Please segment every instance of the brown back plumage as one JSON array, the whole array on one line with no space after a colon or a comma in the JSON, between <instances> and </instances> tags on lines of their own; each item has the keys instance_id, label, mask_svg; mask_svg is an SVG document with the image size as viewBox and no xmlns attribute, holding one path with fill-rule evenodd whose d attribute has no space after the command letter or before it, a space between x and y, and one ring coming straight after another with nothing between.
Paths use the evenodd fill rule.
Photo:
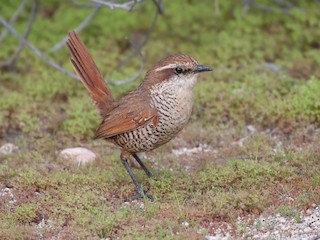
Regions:
<instances>
[{"instance_id":1,"label":"brown back plumage","mask_svg":"<svg viewBox=\"0 0 320 240\"><path fill-rule=\"evenodd\" d=\"M108 138L130 131L143 127L149 122L151 121L154 126L158 125L159 118L158 114L155 108L150 107L150 96L147 94L140 91L138 88L137 90L130 92L126 95L122 97L117 107L112 110L104 119L97 130L95 134L95 138Z\"/></svg>"}]
</instances>

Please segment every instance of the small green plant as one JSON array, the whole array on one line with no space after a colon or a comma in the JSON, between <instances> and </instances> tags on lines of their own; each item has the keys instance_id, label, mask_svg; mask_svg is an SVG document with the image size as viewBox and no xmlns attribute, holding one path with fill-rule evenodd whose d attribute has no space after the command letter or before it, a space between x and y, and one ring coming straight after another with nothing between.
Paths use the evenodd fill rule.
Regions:
<instances>
[{"instance_id":1,"label":"small green plant","mask_svg":"<svg viewBox=\"0 0 320 240\"><path fill-rule=\"evenodd\" d=\"M302 221L301 217L299 213L298 212L295 216L295 220L297 223L301 223Z\"/></svg>"},{"instance_id":2,"label":"small green plant","mask_svg":"<svg viewBox=\"0 0 320 240\"><path fill-rule=\"evenodd\" d=\"M67 111L68 118L62 123L62 129L68 132L77 138L87 136L92 136L95 128L98 124L98 116L96 111L92 103L87 99L89 101L79 101L79 99L73 98L70 101L70 106Z\"/></svg>"},{"instance_id":3,"label":"small green plant","mask_svg":"<svg viewBox=\"0 0 320 240\"><path fill-rule=\"evenodd\" d=\"M39 123L37 118L35 117L30 113L25 112L21 112L18 116L17 119L19 122L19 126L22 130L24 132L30 132L39 131Z\"/></svg>"},{"instance_id":4,"label":"small green plant","mask_svg":"<svg viewBox=\"0 0 320 240\"><path fill-rule=\"evenodd\" d=\"M37 208L38 208L36 204L35 204L27 203L29 204L24 204L15 209L15 213L14 211L13 216L14 220L21 224L29 224L33 221L35 221Z\"/></svg>"},{"instance_id":5,"label":"small green plant","mask_svg":"<svg viewBox=\"0 0 320 240\"><path fill-rule=\"evenodd\" d=\"M295 208L291 206L284 206L286 205L282 206L278 209L279 214L284 217L295 217L297 215L296 208Z\"/></svg>"},{"instance_id":6,"label":"small green plant","mask_svg":"<svg viewBox=\"0 0 320 240\"><path fill-rule=\"evenodd\" d=\"M255 226L258 230L259 229L262 227L262 221L259 219L258 219L255 224Z\"/></svg>"}]
</instances>

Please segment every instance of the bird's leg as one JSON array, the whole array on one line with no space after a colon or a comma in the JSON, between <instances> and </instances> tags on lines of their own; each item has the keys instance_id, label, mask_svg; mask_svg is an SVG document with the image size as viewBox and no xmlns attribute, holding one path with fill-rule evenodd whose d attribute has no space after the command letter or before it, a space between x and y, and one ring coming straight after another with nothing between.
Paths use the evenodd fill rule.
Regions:
<instances>
[{"instance_id":1,"label":"bird's leg","mask_svg":"<svg viewBox=\"0 0 320 240\"><path fill-rule=\"evenodd\" d=\"M141 159L140 159L136 153L132 154L133 156L142 168L148 177L151 178L152 176L152 174L144 164Z\"/></svg>"},{"instance_id":2,"label":"bird's leg","mask_svg":"<svg viewBox=\"0 0 320 240\"><path fill-rule=\"evenodd\" d=\"M146 197L150 200L153 201L153 197L150 195L145 194L142 187L138 181L128 163L127 158L124 157L129 155L126 153L128 152L123 152L125 151L121 152L121 159L122 163L126 169L126 170L130 176L136 187L138 191L138 194L136 196L132 197L132 200L140 199Z\"/></svg>"}]
</instances>

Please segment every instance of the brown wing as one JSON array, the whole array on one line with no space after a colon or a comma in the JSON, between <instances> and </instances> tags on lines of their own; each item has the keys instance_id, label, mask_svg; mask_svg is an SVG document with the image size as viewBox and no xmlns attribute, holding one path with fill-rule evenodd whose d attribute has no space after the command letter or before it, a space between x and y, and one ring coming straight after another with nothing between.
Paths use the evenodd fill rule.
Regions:
<instances>
[{"instance_id":1,"label":"brown wing","mask_svg":"<svg viewBox=\"0 0 320 240\"><path fill-rule=\"evenodd\" d=\"M151 121L154 126L158 126L159 118L157 110L149 105L150 101L149 96L142 92L138 90L130 93L122 98L118 106L109 113L102 122L95 134L95 138L109 138L119 134L137 129L145 126Z\"/></svg>"},{"instance_id":2,"label":"brown wing","mask_svg":"<svg viewBox=\"0 0 320 240\"><path fill-rule=\"evenodd\" d=\"M72 56L71 61L74 69L77 74L86 88L89 92L93 101L100 112L100 115L103 116L113 108L114 104L114 99L111 92L99 71L95 63L88 50L84 44L76 33L72 31L69 34L69 38L66 44L71 55Z\"/></svg>"}]
</instances>

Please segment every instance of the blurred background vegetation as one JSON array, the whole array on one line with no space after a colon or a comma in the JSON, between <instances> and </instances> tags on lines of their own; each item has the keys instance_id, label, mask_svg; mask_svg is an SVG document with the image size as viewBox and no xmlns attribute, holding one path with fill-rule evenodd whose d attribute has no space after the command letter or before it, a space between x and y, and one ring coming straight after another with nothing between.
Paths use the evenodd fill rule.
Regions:
<instances>
[{"instance_id":1,"label":"blurred background vegetation","mask_svg":"<svg viewBox=\"0 0 320 240\"><path fill-rule=\"evenodd\" d=\"M208 219L233 219L243 213L262 213L267 207L279 205L274 190L275 186L297 183L294 193L298 200L293 204L297 209L305 208L312 203L319 203L319 180L320 62L320 11L319 1L286 1L291 7L286 7L267 0L257 1L163 0L164 14L159 14L153 30L148 32L157 9L152 0L138 3L131 12L103 7L92 21L80 34L108 82L130 78L138 72L140 61L137 57L117 69L118 64L135 50L133 46L141 44L146 37L151 34L141 51L144 58L144 71L139 79L129 84L110 87L117 98L138 85L142 80L146 70L163 57L178 53L190 54L202 64L214 67L214 71L200 77L195 90L195 102L194 113L188 128L181 136L186 146L191 147L204 143L219 151L218 156L203 156L190 179L180 167L184 160L176 162L170 150L183 146L175 142L164 147L152 156L162 161L160 181L151 183L151 192L162 199L142 214L135 209L124 210L120 203L111 211L111 202L107 203L108 210L98 208L107 204L98 197L114 194L119 197L131 190L125 185L130 181L124 173L119 177L117 171L110 173L110 169L119 167L117 154L106 153L104 143L94 145L91 139L99 119L82 84L60 72L44 62L27 48L22 51L15 64L9 67L4 64L18 47L19 41L10 33L0 44L0 144L12 142L19 146L19 154L0 157L0 180L5 184L15 186L19 200L15 212L0 204L4 214L0 217L4 236L13 236L16 228L21 236L34 231L37 213L43 214L60 226L65 220L75 236L85 237L132 236L156 237L171 235L176 227L181 232L197 234L195 228L206 226L200 215ZM67 70L73 72L65 46L56 51L49 51L51 47L62 39L91 13L93 9L77 7L70 1L55 1L39 1L36 17L28 38L30 43ZM56 162L56 153L65 147L79 145L93 148L102 155L99 164L86 168L79 168ZM148 234L137 226L134 234L130 229L131 220L137 218L137 213L141 222L146 222L156 216L160 219L170 218L169 226L156 221ZM13 27L22 35L28 24L32 5L30 1ZM17 1L0 2L1 17L8 21L21 2ZM247 126L254 126L255 133L241 146L231 144L247 138L246 132ZM192 219L193 223L191 230L181 229L181 219ZM46 194L46 199L25 196L36 189ZM243 154L265 160L257 163L251 159L243 160L236 158ZM76 207L79 202L90 205L91 212L87 213L84 206ZM78 200L66 198L70 192L80 196ZM199 214L203 206L210 206L211 211ZM53 203L61 200L62 209L56 209ZM46 229L45 233L55 235L58 231ZM78 186L91 186L82 192ZM95 190L91 189L97 182L101 185ZM231 157L237 159L230 162L224 160ZM168 208L175 213L168 217ZM173 167L173 172L167 172L166 168ZM202 196L209 196L206 203ZM309 193L303 190L308 185ZM214 185L218 191L212 191Z\"/></svg>"},{"instance_id":2,"label":"blurred background vegetation","mask_svg":"<svg viewBox=\"0 0 320 240\"><path fill-rule=\"evenodd\" d=\"M268 127L286 123L291 125L315 123L319 121L319 99L318 101L320 71L318 5L315 1L296 1L297 6L284 13L280 6L276 6L273 12L267 12L251 7L246 13L242 2L234 1L194 1L170 3L164 1L165 13L159 16L148 42L142 50L145 61L145 71L164 56L177 53L188 53L200 62L215 67L215 72L209 78L200 80L196 90L196 113L204 123L213 126L221 124L234 125L256 124ZM42 119L47 118L54 120L57 124L51 127L54 132L62 130L67 131L78 137L91 134L96 125L96 118L91 107L76 100L83 92L81 84L75 82L44 63L29 50L25 48L12 71L2 70L0 129L3 137L9 129L32 132L48 123ZM114 81L131 77L137 72L139 59L135 58L127 64L115 70L116 65L133 51L130 43L139 44L147 34L156 9L150 0L136 6L135 11L130 12L120 9L113 10L102 8L95 18L80 35L89 48L102 72L107 75L107 80ZM28 41L45 53L56 43L65 37L68 31L72 30L89 15L92 9L77 8L70 2L51 1L41 2ZM0 60L5 61L14 52L19 42L11 33L1 44ZM72 72L65 47L57 51L48 53L49 57ZM19 0L0 5L0 10L4 18L9 19L19 4ZM29 11L24 11L14 26L18 32L23 32L28 22ZM132 84L112 89L118 96L139 84L144 74L139 80ZM60 101L63 95L68 97L68 101L51 105L52 101ZM43 112L38 107L50 103L50 108ZM63 118L56 107L66 114ZM8 121L11 117L19 121ZM270 5L269 1L261 2ZM88 107L88 111L81 111ZM27 8L32 8L30 3Z\"/></svg>"}]
</instances>

